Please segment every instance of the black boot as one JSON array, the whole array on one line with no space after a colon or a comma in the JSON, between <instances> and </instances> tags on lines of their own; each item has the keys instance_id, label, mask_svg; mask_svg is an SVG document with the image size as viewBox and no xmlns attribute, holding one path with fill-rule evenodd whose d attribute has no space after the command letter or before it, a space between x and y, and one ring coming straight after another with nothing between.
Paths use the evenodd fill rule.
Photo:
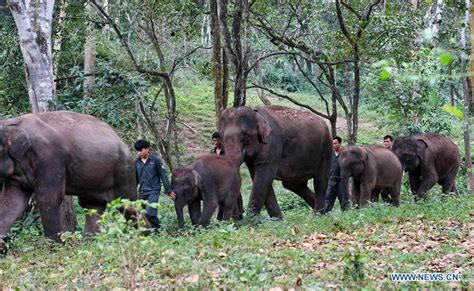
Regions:
<instances>
[{"instance_id":1,"label":"black boot","mask_svg":"<svg viewBox=\"0 0 474 291\"><path fill-rule=\"evenodd\" d=\"M159 229L161 225L160 221L157 216L152 216L146 215L146 217L150 223L151 226L156 229Z\"/></svg>"}]
</instances>

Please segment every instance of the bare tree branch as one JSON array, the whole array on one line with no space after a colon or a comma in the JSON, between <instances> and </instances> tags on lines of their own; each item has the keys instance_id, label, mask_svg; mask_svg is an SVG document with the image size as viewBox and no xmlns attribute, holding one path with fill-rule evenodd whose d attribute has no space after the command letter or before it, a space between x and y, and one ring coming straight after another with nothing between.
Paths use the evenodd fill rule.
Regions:
<instances>
[{"instance_id":1,"label":"bare tree branch","mask_svg":"<svg viewBox=\"0 0 474 291\"><path fill-rule=\"evenodd\" d=\"M310 84L311 84L325 104L327 115L329 116L330 114L328 102L327 100L319 89L318 87L303 69L301 66L301 65L295 56L294 55L294 60L296 63L299 70Z\"/></svg>"},{"instance_id":2,"label":"bare tree branch","mask_svg":"<svg viewBox=\"0 0 474 291\"><path fill-rule=\"evenodd\" d=\"M281 52L276 52L270 53L258 58L248 69L245 73L246 77L259 62L267 58L277 55L296 55L300 53L295 52L291 52L283 51Z\"/></svg>"},{"instance_id":3,"label":"bare tree branch","mask_svg":"<svg viewBox=\"0 0 474 291\"><path fill-rule=\"evenodd\" d=\"M264 90L274 95L285 99L299 106L307 109L317 115L326 119L330 120L330 116L327 115L316 110L310 106L309 106L298 101L287 95L279 93L268 88L259 85L252 82L252 86L247 87L247 89L258 88L262 90Z\"/></svg>"}]
</instances>

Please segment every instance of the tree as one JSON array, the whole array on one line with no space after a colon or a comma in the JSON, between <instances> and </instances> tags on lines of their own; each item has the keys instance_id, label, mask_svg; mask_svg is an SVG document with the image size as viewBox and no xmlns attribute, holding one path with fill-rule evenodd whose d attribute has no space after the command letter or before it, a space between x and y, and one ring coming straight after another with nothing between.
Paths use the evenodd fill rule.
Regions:
<instances>
[{"instance_id":1,"label":"tree","mask_svg":"<svg viewBox=\"0 0 474 291\"><path fill-rule=\"evenodd\" d=\"M335 1L336 16L329 13L326 5L321 5L318 10L312 3L305 1L300 1L295 4L289 2L284 6L271 18L259 12L252 10L256 17L256 26L264 32L272 43L279 47L283 46L288 52L298 52L302 58L317 65L320 70L320 75L317 79L318 83L310 82L315 89L325 105L326 113L316 109L313 112L330 121L333 134L335 134L335 125L337 116L336 101L340 104L346 116L348 125L348 141L350 145L357 142L358 122L358 111L360 99L361 73L361 62L368 61L367 56L363 61L360 47L368 45L369 40L366 36L374 9L381 1L366 1L361 12L344 1ZM353 81L348 83L353 88L348 88L347 84L340 83L336 78L342 64L347 68L351 68ZM320 87L329 88L331 92L331 100L325 97ZM348 27L349 19L354 32ZM335 47L334 43L346 43ZM333 30L335 25L339 26L339 30ZM265 14L275 14L269 11ZM349 78L344 73L344 79ZM322 35L326 36L324 40ZM324 82L321 77L325 78Z\"/></svg>"},{"instance_id":2,"label":"tree","mask_svg":"<svg viewBox=\"0 0 474 291\"><path fill-rule=\"evenodd\" d=\"M463 53L461 57L461 72L463 88L464 114L464 136L465 158L465 162L467 181L468 192L470 193L474 188L474 182L472 172L472 167L470 139L470 123L469 118L470 114L469 105L469 99L472 98L472 89L469 88L469 78L466 76L467 64L468 61L466 53ZM472 11L470 0L466 0L465 24L461 32L461 46L464 52L468 52L467 51L467 42L466 38L467 30L470 25L470 20L472 21ZM470 78L472 81L473 77L471 74ZM472 37L472 30L471 35Z\"/></svg>"},{"instance_id":3,"label":"tree","mask_svg":"<svg viewBox=\"0 0 474 291\"><path fill-rule=\"evenodd\" d=\"M470 10L469 8L470 14L470 24L471 54L470 71L470 75L471 87L470 85L471 91L471 95L468 101L468 102L470 106L470 112L474 114L474 95L472 92L474 89L474 56L474 5L470 5Z\"/></svg>"},{"instance_id":4,"label":"tree","mask_svg":"<svg viewBox=\"0 0 474 291\"><path fill-rule=\"evenodd\" d=\"M89 21L86 30L86 38L84 48L84 74L86 77L84 83L85 97L90 99L93 95L93 91L95 78L94 74L96 63L96 41L94 23L91 21ZM86 3L85 5L86 14L89 18L93 18L95 10L93 6L89 3ZM87 112L87 108L84 108L84 111Z\"/></svg>"},{"instance_id":5,"label":"tree","mask_svg":"<svg viewBox=\"0 0 474 291\"><path fill-rule=\"evenodd\" d=\"M200 49L201 45L194 46L193 39L193 31L199 31L199 25L196 21L196 17L200 12L197 3L187 3L177 6L172 3L158 3L154 1L139 1L133 0L121 2L120 5L110 6L108 11L95 0L89 1L95 6L99 14L111 27L124 49L133 70L142 74L161 87L148 108L144 99L138 100L140 112L144 122L155 138L162 157L172 170L175 164L181 165L178 144L178 139L176 99L173 81L173 75L186 59ZM164 125L160 126L155 120L156 103L157 99L162 93L164 95L167 110ZM155 53L151 56L143 56L143 51Z\"/></svg>"},{"instance_id":6,"label":"tree","mask_svg":"<svg viewBox=\"0 0 474 291\"><path fill-rule=\"evenodd\" d=\"M26 68L26 75L29 97L31 106L34 113L48 110L50 104L54 98L54 79L52 67L51 33L52 19L54 4L54 0L38 2L37 1L9 0L7 2L16 24L18 30L20 45Z\"/></svg>"},{"instance_id":7,"label":"tree","mask_svg":"<svg viewBox=\"0 0 474 291\"><path fill-rule=\"evenodd\" d=\"M214 87L214 95L216 115L216 122L218 122L220 114L227 107L228 97L228 90L227 85L228 75L226 74L227 68L227 64L225 50L223 50L221 43L219 20L217 0L210 0L210 8L212 49L212 56Z\"/></svg>"},{"instance_id":8,"label":"tree","mask_svg":"<svg viewBox=\"0 0 474 291\"><path fill-rule=\"evenodd\" d=\"M55 90L52 60L51 37L52 18L54 5L54 0L50 1L34 1L8 0L7 2L16 24L18 31L20 46L25 64L25 69L30 103L33 113L48 111L50 105L53 101L55 96ZM72 196L65 196L61 206L64 224L67 231L74 231L77 223L74 207L74 201Z\"/></svg>"},{"instance_id":9,"label":"tree","mask_svg":"<svg viewBox=\"0 0 474 291\"><path fill-rule=\"evenodd\" d=\"M250 50L250 41L249 12L252 5L256 1L240 0L236 0L234 6L231 25L232 25L232 32L231 32L227 21L228 17L228 0L217 0L218 6L218 15L220 26L220 31L224 45L225 52L231 61L234 71L234 98L233 107L245 106L246 102L246 87L248 74ZM241 35L243 31L245 35Z\"/></svg>"}]
</instances>

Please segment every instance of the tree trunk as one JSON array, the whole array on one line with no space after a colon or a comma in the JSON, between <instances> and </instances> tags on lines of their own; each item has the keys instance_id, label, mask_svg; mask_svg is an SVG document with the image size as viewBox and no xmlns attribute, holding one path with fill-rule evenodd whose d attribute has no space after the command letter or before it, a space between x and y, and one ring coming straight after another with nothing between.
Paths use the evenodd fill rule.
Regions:
<instances>
[{"instance_id":1,"label":"tree trunk","mask_svg":"<svg viewBox=\"0 0 474 291\"><path fill-rule=\"evenodd\" d=\"M84 98L90 98L93 96L93 92L95 79L94 75L96 63L96 41L94 23L89 21L86 28L86 39L84 47L84 73L86 76L84 83ZM95 11L94 7L90 4L86 4L86 14L89 18L93 17ZM88 112L87 108L83 108L86 113Z\"/></svg>"},{"instance_id":2,"label":"tree trunk","mask_svg":"<svg viewBox=\"0 0 474 291\"><path fill-rule=\"evenodd\" d=\"M223 96L224 92L223 81L223 72L222 57L221 52L222 50L221 45L219 25L218 12L217 0L210 0L211 20L212 53L214 86L214 97L216 116L216 128L219 128L218 121L221 113L224 109L224 100Z\"/></svg>"},{"instance_id":3,"label":"tree trunk","mask_svg":"<svg viewBox=\"0 0 474 291\"><path fill-rule=\"evenodd\" d=\"M234 88L234 107L244 106L246 103L246 82L247 80L246 71L248 67L249 41L247 36L245 40L245 51L242 47L242 35L241 30L243 19L248 16L248 2L244 0L237 0L235 3L234 11L232 19L232 35L229 29L227 22L227 8L228 0L218 0L218 10L221 36L223 41L226 54L231 60L234 70L235 81Z\"/></svg>"},{"instance_id":4,"label":"tree trunk","mask_svg":"<svg viewBox=\"0 0 474 291\"><path fill-rule=\"evenodd\" d=\"M223 79L223 85L222 83L223 89L222 87L223 95L223 109L225 109L228 107L229 81L229 63L227 55L225 49L222 49L222 59Z\"/></svg>"},{"instance_id":5,"label":"tree trunk","mask_svg":"<svg viewBox=\"0 0 474 291\"><path fill-rule=\"evenodd\" d=\"M352 128L349 134L348 143L350 145L354 145L357 143L358 125L358 112L360 93L360 69L359 64L360 60L358 52L358 47L356 47L354 54L355 63L353 64L354 68L354 87L352 107L351 111L352 113L352 125L351 123ZM349 128L349 123L348 126Z\"/></svg>"},{"instance_id":6,"label":"tree trunk","mask_svg":"<svg viewBox=\"0 0 474 291\"><path fill-rule=\"evenodd\" d=\"M469 99L472 98L472 93L469 89L469 81L466 75L467 60L464 54L461 55L461 72L463 87L464 111L464 140L465 154L466 180L469 194L474 188L474 182L472 174L472 162L471 158L470 135L470 124L469 119L470 115L469 104ZM467 51L466 31L470 24L469 25L470 17L472 21L472 13L470 0L466 0L466 4L465 25L461 32L461 45L463 50ZM472 60L471 61L471 70L472 68ZM471 31L471 37L472 35L472 29ZM471 79L472 82L472 76Z\"/></svg>"},{"instance_id":7,"label":"tree trunk","mask_svg":"<svg viewBox=\"0 0 474 291\"><path fill-rule=\"evenodd\" d=\"M48 110L50 104L54 99L54 91L53 84L54 80L52 68L51 55L51 25L54 1L46 1L33 8L25 6L24 2L17 0L8 0L7 2L14 18L18 31L21 51L24 59L29 98L34 113ZM34 5L35 1L33 1L30 5ZM32 14L28 14L31 10Z\"/></svg>"},{"instance_id":8,"label":"tree trunk","mask_svg":"<svg viewBox=\"0 0 474 291\"><path fill-rule=\"evenodd\" d=\"M27 7L24 2L18 0L8 0L7 2L14 18L18 30L20 46L25 64L25 68L30 104L34 113L47 111L54 99L55 94L51 43L51 28L54 5L54 0L41 2L31 1ZM66 230L73 231L76 225L76 216L74 208L74 201L72 196L65 196L61 205L61 214L64 216L60 218Z\"/></svg>"},{"instance_id":9,"label":"tree trunk","mask_svg":"<svg viewBox=\"0 0 474 291\"><path fill-rule=\"evenodd\" d=\"M470 76L469 74L470 82L471 86L470 87L472 92L473 89L474 90L474 42L474 6L470 4L470 8L467 10L470 11L470 32L471 38L470 36L471 42L471 52L470 57L471 55L470 66ZM473 95L471 91L471 96L468 99L468 103L470 108L470 112L474 114L474 93ZM466 3L468 2L467 0Z\"/></svg>"},{"instance_id":10,"label":"tree trunk","mask_svg":"<svg viewBox=\"0 0 474 291\"><path fill-rule=\"evenodd\" d=\"M66 12L68 5L68 1L62 1L59 3L60 7L59 18L56 25L58 28L55 39L54 38L53 45L52 59L53 61L53 76L56 78L58 75L58 63L53 60L57 59L56 56L60 51L61 49L62 39L63 41L64 24L66 21ZM56 91L56 83L54 83L54 91Z\"/></svg>"}]
</instances>

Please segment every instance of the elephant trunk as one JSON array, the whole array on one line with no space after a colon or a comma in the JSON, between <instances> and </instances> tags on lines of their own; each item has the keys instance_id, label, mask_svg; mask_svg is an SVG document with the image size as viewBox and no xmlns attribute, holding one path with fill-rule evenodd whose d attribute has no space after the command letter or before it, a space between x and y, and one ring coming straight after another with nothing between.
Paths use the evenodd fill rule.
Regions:
<instances>
[{"instance_id":1,"label":"elephant trunk","mask_svg":"<svg viewBox=\"0 0 474 291\"><path fill-rule=\"evenodd\" d=\"M179 229L183 229L184 227L184 218L183 213L184 205L183 207L182 203L176 202L175 205L175 209L178 221L178 225Z\"/></svg>"},{"instance_id":2,"label":"elephant trunk","mask_svg":"<svg viewBox=\"0 0 474 291\"><path fill-rule=\"evenodd\" d=\"M342 171L341 174L341 179L340 183L341 183L342 196L352 200L352 204L358 204L358 200L356 203L355 199L356 198L352 196L354 195L350 195L349 184L350 173L346 171Z\"/></svg>"}]
</instances>

